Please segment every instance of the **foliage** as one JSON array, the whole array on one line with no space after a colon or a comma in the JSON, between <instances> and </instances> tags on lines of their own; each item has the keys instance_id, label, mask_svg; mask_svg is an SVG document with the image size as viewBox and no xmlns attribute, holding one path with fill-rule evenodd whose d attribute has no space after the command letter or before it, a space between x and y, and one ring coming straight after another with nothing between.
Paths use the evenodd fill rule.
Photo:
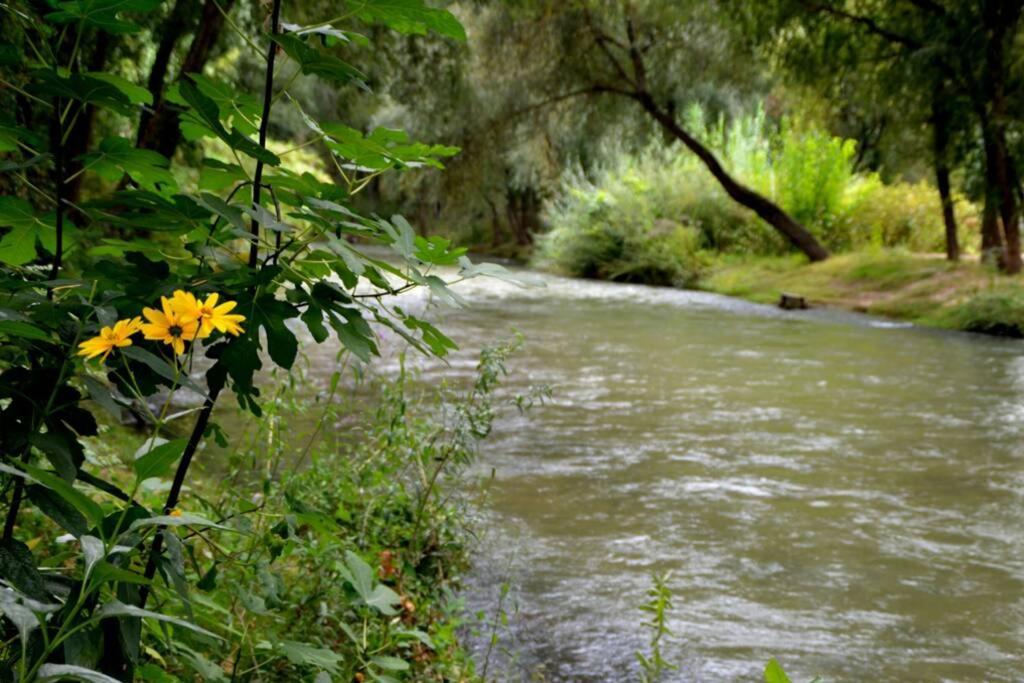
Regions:
<instances>
[{"instance_id":1,"label":"foliage","mask_svg":"<svg viewBox=\"0 0 1024 683\"><path fill-rule=\"evenodd\" d=\"M401 132L379 129L365 136L341 124L304 119L338 173L339 182L327 183L289 168L287 152L276 154L265 144L277 103L302 106L274 77L278 57L291 69L345 84L360 73L317 35L345 36L328 21L308 28L280 21L280 1L267 8L266 36L228 23L261 66L260 98L188 73L166 91L150 92L115 73L90 70L87 50L131 40L162 4L153 0L117 3L61 3L41 17L36 6L4 6L3 80L18 102L19 119L5 125L3 172L11 192L0 199L0 421L5 521L0 551L4 623L3 675L27 679L50 676L162 680L160 650L189 659L201 678L217 677L217 668L205 669L202 653L218 652L239 633L223 631L223 621L197 618L207 604L193 590L214 579L194 573L198 548L215 532L233 533L252 557L272 558L283 546L244 545L271 539L267 529L250 529L246 518L204 506L188 485L189 467L208 437L227 443L225 431L212 421L220 393L229 389L242 407L258 417L266 406L256 374L267 362L288 371L299 353L295 325L303 324L318 344L333 335L364 363L378 353L373 325L387 327L420 351L443 356L455 345L430 323L384 301L385 294L426 286L441 300L456 301L432 266L461 264L463 278L479 273L446 239L418 237L404 218L359 215L352 197L383 172L439 163L454 149L412 142ZM115 133L94 142L74 134L79 121L99 116L123 131L134 125L145 102L166 95L186 139L213 138L230 151L232 162L206 160L200 166L221 176L217 183L196 186L190 174L177 173L169 158ZM87 460L83 440L97 434L98 407L119 416L127 410L142 412L149 427L130 469L111 471ZM371 2L357 4L356 18L388 30L465 38L453 15L412 0ZM362 617L395 610L391 592L374 580L365 560L336 544L325 550L349 588L346 599ZM254 633L247 636L254 662L272 655L333 671L341 663L322 641L266 644ZM364 655L380 671L405 668L372 650ZM352 57L372 62L372 44L362 39ZM380 245L391 253L386 260L366 253L364 243ZM187 393L200 407L171 413ZM423 514L435 500L430 489L418 499ZM179 423L194 419L186 438L175 438ZM55 546L51 541L59 528L73 539ZM31 128L41 120L52 132L48 139ZM73 189L82 177L91 180L84 195ZM156 479L163 502L148 495Z\"/></svg>"},{"instance_id":2,"label":"foliage","mask_svg":"<svg viewBox=\"0 0 1024 683\"><path fill-rule=\"evenodd\" d=\"M666 182L663 170L655 164L635 169L625 162L604 168L594 182L579 173L569 175L563 180L562 195L546 205L545 220L554 228L538 242L537 260L568 274L586 277L684 287L694 285L701 273L702 261L698 253L700 235L693 228L678 221L685 215L678 211L673 188ZM643 175L641 170L653 169L653 177ZM630 157L620 156L619 161L627 162Z\"/></svg>"},{"instance_id":3,"label":"foliage","mask_svg":"<svg viewBox=\"0 0 1024 683\"><path fill-rule=\"evenodd\" d=\"M644 627L650 632L649 649L648 655L636 651L636 657L640 667L639 680L643 683L655 683L661 680L666 672L679 668L664 659L662 651L662 639L673 634L667 625L667 613L672 609L671 590L667 585L672 572L662 574L653 574L652 579L653 586L647 592L649 600L639 607L649 616L649 621L642 622Z\"/></svg>"},{"instance_id":4,"label":"foliage","mask_svg":"<svg viewBox=\"0 0 1024 683\"><path fill-rule=\"evenodd\" d=\"M849 241L853 247L871 245L889 248L902 247L914 252L941 253L945 245L945 228L942 221L940 198L934 187L924 180L917 183L901 182L886 185L873 175L855 182L848 196L846 206L839 220L842 231L849 235ZM959 240L960 244L969 244L968 237L977 234L979 219L976 207L962 197L957 197L956 209Z\"/></svg>"},{"instance_id":5,"label":"foliage","mask_svg":"<svg viewBox=\"0 0 1024 683\"><path fill-rule=\"evenodd\" d=\"M518 344L507 343L484 350L473 385L464 389L414 390L414 380L404 371L377 390L355 388L376 406L350 425L360 438L340 444L325 438L323 427L346 418L349 405L328 399L321 411L308 401L288 402L286 390L277 396L288 409L259 419L248 448L231 452L228 476L211 477L195 500L196 512L221 520L239 533L212 533L206 545L198 547L186 571L195 621L225 639L223 643L196 638L154 646L171 671L183 679L219 669L238 680L293 680L324 672L336 680L474 680L474 665L460 647L456 633L462 619L455 594L468 559L464 473L475 457L477 442L487 434L497 411L518 402L498 400L494 393L505 370L505 360ZM317 424L305 444L281 424L318 411ZM334 397L344 379L340 371L331 378L330 397ZM261 458L252 457L258 443L266 444ZM254 490L252 499L236 495L238 490Z\"/></svg>"},{"instance_id":6,"label":"foliage","mask_svg":"<svg viewBox=\"0 0 1024 683\"><path fill-rule=\"evenodd\" d=\"M1024 289L1015 284L994 287L980 291L936 315L935 320L944 326L962 330L1015 338L1024 338Z\"/></svg>"},{"instance_id":7,"label":"foliage","mask_svg":"<svg viewBox=\"0 0 1024 683\"><path fill-rule=\"evenodd\" d=\"M672 147L656 143L637 155L613 148L606 152L607 163L589 177L578 170L565 173L557 195L546 206L545 219L551 229L539 242L538 261L575 275L692 287L708 268L697 250L768 255L785 253L787 245L752 214L735 205L692 157ZM734 173L755 189L774 199L832 249L847 250L878 246L942 251L944 232L938 193L926 182L885 184L875 174L856 174L852 166L853 144L785 119L775 128L760 111L733 121L709 123L699 108L691 107L686 118L688 129L696 131ZM961 228L966 231L976 222L971 204L961 200Z\"/></svg>"}]
</instances>

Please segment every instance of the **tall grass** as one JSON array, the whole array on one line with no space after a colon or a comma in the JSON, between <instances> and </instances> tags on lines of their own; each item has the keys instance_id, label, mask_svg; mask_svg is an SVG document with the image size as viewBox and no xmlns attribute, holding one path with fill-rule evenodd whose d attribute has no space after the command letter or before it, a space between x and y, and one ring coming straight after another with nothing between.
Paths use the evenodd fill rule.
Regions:
<instances>
[{"instance_id":1,"label":"tall grass","mask_svg":"<svg viewBox=\"0 0 1024 683\"><path fill-rule=\"evenodd\" d=\"M680 146L658 142L637 153L610 148L603 163L586 173L577 168L565 173L553 198L545 205L544 218L550 231L539 240L538 262L573 275L639 280L662 284L690 285L701 274L703 250L764 255L785 254L791 248L772 228L729 198L696 158ZM759 111L727 123L723 120L709 121L696 105L685 112L686 127L711 148L735 177L778 203L833 251L902 246L914 251L942 251L945 239L938 193L927 182L884 184L877 175L854 172L855 143L788 119L776 124ZM961 201L961 219L975 222L972 207Z\"/></svg>"}]
</instances>

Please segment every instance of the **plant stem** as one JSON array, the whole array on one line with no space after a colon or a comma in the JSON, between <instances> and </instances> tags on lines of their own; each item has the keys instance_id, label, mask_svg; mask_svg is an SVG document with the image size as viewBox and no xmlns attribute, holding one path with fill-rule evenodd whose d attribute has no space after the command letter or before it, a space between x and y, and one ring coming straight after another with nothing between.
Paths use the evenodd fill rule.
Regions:
<instances>
[{"instance_id":1,"label":"plant stem","mask_svg":"<svg viewBox=\"0 0 1024 683\"><path fill-rule=\"evenodd\" d=\"M54 259L51 267L50 280L56 280L60 269L63 244L63 223L64 213L62 200L63 194L64 156L59 113L60 105L59 100L54 101L54 137L56 141L54 178L56 187L56 241ZM14 485L11 502L5 519L2 538L4 542L11 539L25 488L25 481L19 477ZM33 433L38 430L45 418L62 383L67 364L66 356L58 376L58 380L50 396L45 410L35 428ZM31 452L31 446L26 446L22 458L22 462L28 462ZM47 300L53 300L54 290L52 286L47 288ZM80 325L72 349L76 347L81 331Z\"/></svg>"},{"instance_id":2,"label":"plant stem","mask_svg":"<svg viewBox=\"0 0 1024 683\"><path fill-rule=\"evenodd\" d=\"M169 514L177 505L187 472L207 426L220 390L214 390L206 399L185 448L177 469L163 509L164 514ZM155 577L157 559L162 551L164 527L159 527L154 537L144 575L149 582ZM148 583L140 587L140 599L139 606L144 608L149 594L150 585Z\"/></svg>"},{"instance_id":3,"label":"plant stem","mask_svg":"<svg viewBox=\"0 0 1024 683\"><path fill-rule=\"evenodd\" d=\"M50 274L50 280L56 280L61 267L63 242L64 206L63 202L65 190L64 185L64 139L61 119L58 113L60 108L60 102L56 99L54 107L55 114L54 119L54 139L57 143L55 153L54 181L56 197L56 219L55 223L56 233L55 251ZM53 288L49 287L47 294L48 301L53 299Z\"/></svg>"},{"instance_id":4,"label":"plant stem","mask_svg":"<svg viewBox=\"0 0 1024 683\"><path fill-rule=\"evenodd\" d=\"M268 47L263 106L259 131L259 145L265 148L273 95L274 66L278 47L272 38L278 33L281 4L281 0L274 0L271 19L271 40ZM255 268L258 263L259 235L259 222L255 215L252 219L250 231L252 238L249 256L249 268ZM257 159L253 182L253 207L258 207L260 203L264 162Z\"/></svg>"},{"instance_id":5,"label":"plant stem","mask_svg":"<svg viewBox=\"0 0 1024 683\"><path fill-rule=\"evenodd\" d=\"M221 389L218 387L210 391L198 416L179 463L164 506L163 514L169 514L177 505L187 472L208 424ZM259 145L265 149L272 96L274 65L277 46L272 40L268 48L264 101L259 137ZM164 527L158 527L152 543L144 574L145 578L151 582L155 576L157 560L162 551ZM251 229L253 240L250 251L249 266L254 269L258 264L258 222L254 217ZM258 159L253 182L253 204L259 206L263 162ZM281 4L281 0L274 0L272 12L272 36L278 32ZM150 592L151 583L146 583L140 589L139 607L144 608Z\"/></svg>"}]
</instances>

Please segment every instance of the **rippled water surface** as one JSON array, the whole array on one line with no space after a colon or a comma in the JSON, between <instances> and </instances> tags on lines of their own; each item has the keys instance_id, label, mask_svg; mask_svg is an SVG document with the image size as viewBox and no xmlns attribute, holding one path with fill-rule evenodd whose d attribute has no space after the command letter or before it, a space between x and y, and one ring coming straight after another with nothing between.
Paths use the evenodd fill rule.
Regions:
<instances>
[{"instance_id":1,"label":"rippled water surface","mask_svg":"<svg viewBox=\"0 0 1024 683\"><path fill-rule=\"evenodd\" d=\"M464 347L452 365L469 375L478 348L516 328L526 336L526 348L511 362L513 385L549 384L554 399L526 416L503 419L483 449L484 465L495 470L482 557L469 598L475 608L494 610L497 582L511 577L518 611L504 642L516 655L513 671L543 670L549 681L615 681L632 679L634 649L643 646L639 610L652 571L673 570L672 654L683 663L671 681L758 681L766 659L776 655L796 682L821 675L832 681L1024 681L1024 344L976 336L938 332L827 312L788 313L707 294L549 278L545 288L524 290L498 282L471 282L459 288L470 308L442 314L444 330ZM427 368L427 378L453 369Z\"/></svg>"}]
</instances>

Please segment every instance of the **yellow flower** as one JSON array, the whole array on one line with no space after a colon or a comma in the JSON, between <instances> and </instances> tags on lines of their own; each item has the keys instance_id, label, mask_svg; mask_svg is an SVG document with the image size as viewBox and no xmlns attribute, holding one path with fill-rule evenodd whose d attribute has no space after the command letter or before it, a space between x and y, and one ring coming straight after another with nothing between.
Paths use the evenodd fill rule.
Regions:
<instances>
[{"instance_id":1,"label":"yellow flower","mask_svg":"<svg viewBox=\"0 0 1024 683\"><path fill-rule=\"evenodd\" d=\"M161 297L162 310L156 310L148 307L143 309L143 314L148 322L140 326L146 340L162 341L172 347L175 353L179 355L184 353L185 341L193 341L197 336L199 324L196 320L183 315L174 309L169 298Z\"/></svg>"},{"instance_id":2,"label":"yellow flower","mask_svg":"<svg viewBox=\"0 0 1024 683\"><path fill-rule=\"evenodd\" d=\"M77 354L92 359L100 355L102 362L116 348L130 346L132 342L130 337L139 331L141 327L141 319L136 317L132 319L118 321L111 327L107 326L102 328L99 335L79 344L79 350Z\"/></svg>"},{"instance_id":3,"label":"yellow flower","mask_svg":"<svg viewBox=\"0 0 1024 683\"><path fill-rule=\"evenodd\" d=\"M182 516L182 512L179 508L174 508L169 512L169 516L174 517L180 517Z\"/></svg>"},{"instance_id":4,"label":"yellow flower","mask_svg":"<svg viewBox=\"0 0 1024 683\"><path fill-rule=\"evenodd\" d=\"M230 300L218 305L219 294L213 293L204 301L198 299L193 294L180 290L175 290L171 300L172 306L187 319L194 320L199 323L199 338L206 338L215 330L237 336L244 331L239 324L245 320L244 316L230 313L238 303Z\"/></svg>"}]
</instances>

